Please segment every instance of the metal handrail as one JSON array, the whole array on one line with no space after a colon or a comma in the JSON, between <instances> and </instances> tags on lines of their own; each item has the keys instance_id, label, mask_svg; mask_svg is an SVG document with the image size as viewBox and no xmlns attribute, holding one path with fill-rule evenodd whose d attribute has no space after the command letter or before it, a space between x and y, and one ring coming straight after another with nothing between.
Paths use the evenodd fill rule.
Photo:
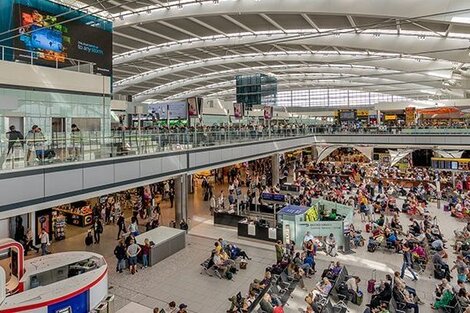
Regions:
<instances>
[{"instance_id":1,"label":"metal handrail","mask_svg":"<svg viewBox=\"0 0 470 313\"><path fill-rule=\"evenodd\" d=\"M34 66L34 62L35 58L33 56L34 54L38 54L40 52L30 50L13 47L2 45L0 45L1 57L0 61L1 60L6 61L10 61L5 58L5 51L10 50L15 51L19 51L28 53L30 56L30 64ZM96 63L88 61L76 59L68 57L64 57L63 59L70 62L70 64L75 63L76 63L77 67L77 71L80 72L80 66L83 65L89 65L91 66L91 70L93 70L94 66ZM62 69L59 65L59 58L55 58L55 68L58 69ZM54 62L54 59L49 61Z\"/></svg>"},{"instance_id":2,"label":"metal handrail","mask_svg":"<svg viewBox=\"0 0 470 313\"><path fill-rule=\"evenodd\" d=\"M375 133L353 132L327 127L298 127L290 129L281 128L277 129L240 129L234 128L219 130L186 129L182 131L175 132L158 130L140 130L113 131L109 136L103 136L101 132L83 132L79 134L63 133L55 133L50 137L45 137L41 134L36 136L26 135L24 140L9 141L4 135L0 139L0 170L7 170L51 164L87 161L131 155L141 155L160 152L188 150L200 147L211 147L235 143L252 142L284 138L289 138L313 135L361 136L368 135L391 135L398 134L388 131ZM426 134L421 132L416 134L408 132L404 135L437 135L435 132ZM470 129L465 133L457 133L456 135L470 134ZM441 134L449 134L448 131Z\"/></svg>"}]
</instances>

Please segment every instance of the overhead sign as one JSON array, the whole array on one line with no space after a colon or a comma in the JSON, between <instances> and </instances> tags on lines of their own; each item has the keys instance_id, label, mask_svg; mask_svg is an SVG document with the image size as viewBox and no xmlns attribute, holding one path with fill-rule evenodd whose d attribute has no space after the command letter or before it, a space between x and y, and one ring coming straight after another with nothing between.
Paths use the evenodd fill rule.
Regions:
<instances>
[{"instance_id":1,"label":"overhead sign","mask_svg":"<svg viewBox=\"0 0 470 313\"><path fill-rule=\"evenodd\" d=\"M270 193L262 193L261 198L266 201L279 202L285 203L286 201L286 197L284 194Z\"/></svg>"},{"instance_id":2,"label":"overhead sign","mask_svg":"<svg viewBox=\"0 0 470 313\"><path fill-rule=\"evenodd\" d=\"M290 205L288 205L279 211L278 214L285 215L297 215L304 214L309 208L304 206Z\"/></svg>"}]
</instances>

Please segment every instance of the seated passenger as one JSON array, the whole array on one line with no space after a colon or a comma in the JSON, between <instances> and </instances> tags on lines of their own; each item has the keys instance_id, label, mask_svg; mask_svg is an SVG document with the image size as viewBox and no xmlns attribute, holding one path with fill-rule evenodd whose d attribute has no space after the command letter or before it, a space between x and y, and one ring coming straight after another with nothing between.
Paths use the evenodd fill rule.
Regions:
<instances>
[{"instance_id":1,"label":"seated passenger","mask_svg":"<svg viewBox=\"0 0 470 313\"><path fill-rule=\"evenodd\" d=\"M252 259L248 257L245 251L240 249L239 247L234 244L229 244L228 243L227 248L230 254L230 258L234 260L238 258L239 257L243 257L241 258L250 260Z\"/></svg>"},{"instance_id":2,"label":"seated passenger","mask_svg":"<svg viewBox=\"0 0 470 313\"><path fill-rule=\"evenodd\" d=\"M304 262L304 261L301 256L300 252L297 252L293 260L293 263L297 266L304 270L307 278L310 278L310 276L313 272L312 268L311 268L310 264Z\"/></svg>"},{"instance_id":3,"label":"seated passenger","mask_svg":"<svg viewBox=\"0 0 470 313\"><path fill-rule=\"evenodd\" d=\"M213 258L213 262L217 269L221 275L221 277L219 278L225 277L226 273L228 269L227 265L225 264L224 260L221 255L221 251L216 249Z\"/></svg>"},{"instance_id":4,"label":"seated passenger","mask_svg":"<svg viewBox=\"0 0 470 313\"><path fill-rule=\"evenodd\" d=\"M393 297L396 301L397 303L401 303L404 307L401 309L413 309L415 313L419 313L419 307L415 302L408 294L403 291L405 290L401 290L396 286L395 285L392 291Z\"/></svg>"},{"instance_id":5,"label":"seated passenger","mask_svg":"<svg viewBox=\"0 0 470 313\"><path fill-rule=\"evenodd\" d=\"M380 214L379 218L375 221L375 225L376 223L377 225L382 227L383 225L384 227L385 219L384 214Z\"/></svg>"},{"instance_id":6,"label":"seated passenger","mask_svg":"<svg viewBox=\"0 0 470 313\"><path fill-rule=\"evenodd\" d=\"M337 276L338 276L342 269L342 266L341 266L339 261L336 262L336 263L332 261L327 269L324 270L321 277L324 278L326 277L327 278L331 280L336 280Z\"/></svg>"},{"instance_id":7,"label":"seated passenger","mask_svg":"<svg viewBox=\"0 0 470 313\"><path fill-rule=\"evenodd\" d=\"M314 302L316 298L320 296L323 297L327 297L332 288L332 284L327 277L324 277L321 281L317 283L315 287L312 291L311 293L314 300Z\"/></svg>"}]
</instances>

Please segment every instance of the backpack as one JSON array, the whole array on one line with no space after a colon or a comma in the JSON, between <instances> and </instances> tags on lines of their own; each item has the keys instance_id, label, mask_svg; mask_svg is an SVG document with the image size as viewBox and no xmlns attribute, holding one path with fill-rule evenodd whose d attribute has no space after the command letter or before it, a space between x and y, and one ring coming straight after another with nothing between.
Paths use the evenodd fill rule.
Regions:
<instances>
[{"instance_id":1,"label":"backpack","mask_svg":"<svg viewBox=\"0 0 470 313\"><path fill-rule=\"evenodd\" d=\"M231 280L232 280L233 276L233 273L229 271L227 271L225 275L226 277L226 279Z\"/></svg>"},{"instance_id":2,"label":"backpack","mask_svg":"<svg viewBox=\"0 0 470 313\"><path fill-rule=\"evenodd\" d=\"M88 235L87 235L85 239L85 243L87 246L91 246L89 245L93 244L93 237Z\"/></svg>"},{"instance_id":3,"label":"backpack","mask_svg":"<svg viewBox=\"0 0 470 313\"><path fill-rule=\"evenodd\" d=\"M346 283L344 282L343 282L339 284L337 288L337 293L347 297L349 294L348 288Z\"/></svg>"},{"instance_id":4,"label":"backpack","mask_svg":"<svg viewBox=\"0 0 470 313\"><path fill-rule=\"evenodd\" d=\"M367 251L370 252L375 252L375 251L377 247L378 246L374 243L370 243L372 242L368 243L367 247Z\"/></svg>"}]
</instances>

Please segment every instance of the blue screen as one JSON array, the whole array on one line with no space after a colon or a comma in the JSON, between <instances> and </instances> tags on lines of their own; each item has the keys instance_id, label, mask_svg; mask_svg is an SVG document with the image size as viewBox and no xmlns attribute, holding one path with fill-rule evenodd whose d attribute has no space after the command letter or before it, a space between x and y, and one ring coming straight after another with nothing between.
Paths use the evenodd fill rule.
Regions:
<instances>
[{"instance_id":1,"label":"blue screen","mask_svg":"<svg viewBox=\"0 0 470 313\"><path fill-rule=\"evenodd\" d=\"M56 304L48 306L48 313L89 313L88 302L89 302L88 295L89 291L86 291L74 297Z\"/></svg>"},{"instance_id":2,"label":"blue screen","mask_svg":"<svg viewBox=\"0 0 470 313\"><path fill-rule=\"evenodd\" d=\"M56 30L49 29L45 28L39 28L33 25L32 28L33 32L31 34L31 47L38 49L51 50L55 52L62 52L62 33Z\"/></svg>"}]
</instances>

